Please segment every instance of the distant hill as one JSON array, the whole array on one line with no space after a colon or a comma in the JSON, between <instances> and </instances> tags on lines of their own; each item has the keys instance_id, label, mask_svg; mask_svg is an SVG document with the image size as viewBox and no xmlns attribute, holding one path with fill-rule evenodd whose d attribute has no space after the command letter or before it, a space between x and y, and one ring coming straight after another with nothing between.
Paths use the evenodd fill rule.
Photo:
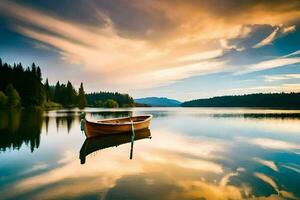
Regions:
<instances>
[{"instance_id":1,"label":"distant hill","mask_svg":"<svg viewBox=\"0 0 300 200\"><path fill-rule=\"evenodd\" d=\"M278 108L300 108L300 93L271 93L267 94L260 93L256 94L241 95L233 96L226 96L216 97L205 99L199 99L185 102L180 105L183 107L255 107Z\"/></svg>"},{"instance_id":2,"label":"distant hill","mask_svg":"<svg viewBox=\"0 0 300 200\"><path fill-rule=\"evenodd\" d=\"M167 107L177 107L181 105L181 102L176 100L163 97L148 97L144 98L134 99L134 102L140 104L145 104L150 106Z\"/></svg>"}]
</instances>

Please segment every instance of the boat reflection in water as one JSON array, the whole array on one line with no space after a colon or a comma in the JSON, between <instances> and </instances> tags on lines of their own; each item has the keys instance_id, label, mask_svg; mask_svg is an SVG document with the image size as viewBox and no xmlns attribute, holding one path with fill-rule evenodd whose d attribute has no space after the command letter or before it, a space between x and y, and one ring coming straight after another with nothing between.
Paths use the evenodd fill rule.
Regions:
<instances>
[{"instance_id":1,"label":"boat reflection in water","mask_svg":"<svg viewBox=\"0 0 300 200\"><path fill-rule=\"evenodd\" d=\"M132 135L132 132L123 133L121 134L105 135L91 138L87 138L84 142L80 150L80 154L79 156L81 164L84 164L86 160L86 156L96 151L116 146L116 147L122 144L131 143L130 158L131 159L132 159L133 149L133 141L147 138L151 139L151 133L149 129L142 129L144 130L139 130L135 131L135 135Z\"/></svg>"}]
</instances>

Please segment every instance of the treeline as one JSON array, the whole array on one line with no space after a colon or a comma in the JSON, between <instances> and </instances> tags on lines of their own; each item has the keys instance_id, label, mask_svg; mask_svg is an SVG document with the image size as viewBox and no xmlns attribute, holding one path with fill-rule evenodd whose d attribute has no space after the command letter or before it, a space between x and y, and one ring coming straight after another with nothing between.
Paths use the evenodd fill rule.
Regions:
<instances>
[{"instance_id":1,"label":"treeline","mask_svg":"<svg viewBox=\"0 0 300 200\"><path fill-rule=\"evenodd\" d=\"M134 99L127 94L123 94L110 92L102 92L87 94L86 96L82 82L78 91L77 91L69 80L66 84L58 81L55 85L50 85L47 78L43 84L41 69L33 63L31 66L24 69L21 63L12 66L6 63L2 63L0 58L0 108L25 107L42 107L46 108L61 107L77 107L83 108L87 106L115 108L118 107L134 107Z\"/></svg>"},{"instance_id":2,"label":"treeline","mask_svg":"<svg viewBox=\"0 0 300 200\"><path fill-rule=\"evenodd\" d=\"M67 84L61 83L58 81L55 86L49 86L48 80L46 80L45 85L46 101L49 102L56 102L60 104L64 107L74 107L79 106L77 107L83 108L87 106L87 102L82 82L78 91L78 93L70 81L67 82Z\"/></svg>"},{"instance_id":3,"label":"treeline","mask_svg":"<svg viewBox=\"0 0 300 200\"><path fill-rule=\"evenodd\" d=\"M277 108L300 108L300 93L270 93L266 94L262 93L256 94L241 95L233 96L226 96L216 97L205 99L199 99L185 102L180 105L183 107L254 107Z\"/></svg>"},{"instance_id":4,"label":"treeline","mask_svg":"<svg viewBox=\"0 0 300 200\"><path fill-rule=\"evenodd\" d=\"M82 82L78 91L77 92L69 81L66 85L58 83L54 86L50 86L47 79L43 85L42 80L42 75L40 67L35 65L34 62L31 66L24 69L21 63L15 64L12 66L6 63L2 63L2 61L0 58L0 108L25 107L50 107L62 105L63 106L78 106L82 108L88 105L85 96Z\"/></svg>"},{"instance_id":5,"label":"treeline","mask_svg":"<svg viewBox=\"0 0 300 200\"><path fill-rule=\"evenodd\" d=\"M24 106L24 107L41 105L44 101L44 95L43 84L41 83L42 77L40 68L33 63L32 66L25 69L23 68L21 63L11 66L6 63L2 63L2 61L0 58L0 107L11 107Z\"/></svg>"},{"instance_id":6,"label":"treeline","mask_svg":"<svg viewBox=\"0 0 300 200\"><path fill-rule=\"evenodd\" d=\"M96 107L106 107L110 108L125 107L133 107L134 105L134 101L132 97L127 94L123 94L116 92L115 93L111 92L99 92L95 93L91 93L86 95L87 99L88 105Z\"/></svg>"}]
</instances>

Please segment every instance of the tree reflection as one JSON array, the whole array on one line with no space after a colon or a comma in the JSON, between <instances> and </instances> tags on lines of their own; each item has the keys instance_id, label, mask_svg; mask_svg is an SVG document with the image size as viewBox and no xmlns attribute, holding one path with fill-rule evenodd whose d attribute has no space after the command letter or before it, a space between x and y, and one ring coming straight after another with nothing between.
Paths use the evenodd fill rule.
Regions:
<instances>
[{"instance_id":1,"label":"tree reflection","mask_svg":"<svg viewBox=\"0 0 300 200\"><path fill-rule=\"evenodd\" d=\"M32 153L36 147L38 149L40 142L40 136L42 125L42 110L22 110L24 111L16 110L10 110L8 111L0 111L0 120L1 118L0 126L0 150L5 152L7 148L8 149L19 150L24 142L30 149Z\"/></svg>"},{"instance_id":2,"label":"tree reflection","mask_svg":"<svg viewBox=\"0 0 300 200\"><path fill-rule=\"evenodd\" d=\"M69 133L73 125L74 120L75 121L78 121L79 123L80 119L76 114L76 116L74 115L67 115L65 116L56 116L55 119L57 132L59 132L59 131L61 124L64 128L66 125L67 129L68 133ZM46 117L45 120L47 119Z\"/></svg>"}]
</instances>

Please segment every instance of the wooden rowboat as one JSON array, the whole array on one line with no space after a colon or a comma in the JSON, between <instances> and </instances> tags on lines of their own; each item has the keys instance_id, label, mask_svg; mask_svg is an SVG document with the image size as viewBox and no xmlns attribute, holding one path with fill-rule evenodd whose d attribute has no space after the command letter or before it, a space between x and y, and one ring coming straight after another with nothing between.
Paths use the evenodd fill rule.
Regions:
<instances>
[{"instance_id":1,"label":"wooden rowboat","mask_svg":"<svg viewBox=\"0 0 300 200\"><path fill-rule=\"evenodd\" d=\"M83 144L80 150L80 154L79 157L82 165L83 164L84 164L86 160L86 156L94 152L108 148L113 147L132 142L132 132L127 132L125 133L108 135L110 134L99 136L100 137L87 138ZM135 132L135 134L134 141L143 139L147 138L151 138L151 133L149 129L142 129L144 130L139 130Z\"/></svg>"},{"instance_id":2,"label":"wooden rowboat","mask_svg":"<svg viewBox=\"0 0 300 200\"><path fill-rule=\"evenodd\" d=\"M137 116L120 118L106 119L100 120L96 122L92 122L87 120L83 120L85 121L85 133L87 138L95 137L103 135L107 135L114 134L130 132L133 128L135 132L136 131L149 128L150 122L152 118L152 115L140 115L142 116Z\"/></svg>"}]
</instances>

